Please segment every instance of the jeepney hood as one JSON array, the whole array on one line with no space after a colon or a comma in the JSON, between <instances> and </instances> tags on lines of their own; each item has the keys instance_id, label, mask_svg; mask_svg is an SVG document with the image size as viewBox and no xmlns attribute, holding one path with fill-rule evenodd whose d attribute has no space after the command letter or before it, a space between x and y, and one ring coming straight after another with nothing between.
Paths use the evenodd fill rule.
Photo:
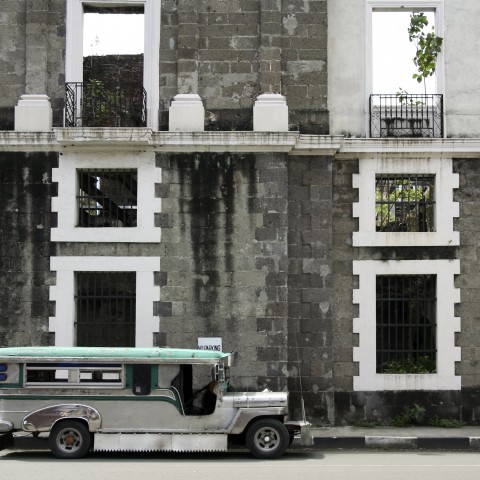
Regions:
<instances>
[{"instance_id":1,"label":"jeepney hood","mask_svg":"<svg viewBox=\"0 0 480 480\"><path fill-rule=\"evenodd\" d=\"M262 392L240 392L232 394L225 394L228 395L233 395L233 406L237 408L248 408L271 407L287 407L288 401L288 393L284 392L278 392L264 391Z\"/></svg>"}]
</instances>

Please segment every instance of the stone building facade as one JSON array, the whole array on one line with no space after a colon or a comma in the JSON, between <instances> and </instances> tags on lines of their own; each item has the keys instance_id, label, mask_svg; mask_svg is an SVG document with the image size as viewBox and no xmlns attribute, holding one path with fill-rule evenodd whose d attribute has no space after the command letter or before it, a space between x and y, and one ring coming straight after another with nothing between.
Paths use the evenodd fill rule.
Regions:
<instances>
[{"instance_id":1,"label":"stone building facade","mask_svg":"<svg viewBox=\"0 0 480 480\"><path fill-rule=\"evenodd\" d=\"M479 46L480 38L467 19L480 9L474 0L467 0L469 13L456 7L454 0L393 1L307 0L126 0L118 2L78 0L0 1L0 201L0 345L111 345L197 347L200 338L221 340L223 350L239 352L233 372L235 387L245 390L289 390L292 417L299 417L304 403L307 418L316 425L388 423L411 404L425 405L427 418L453 418L470 423L478 423L480 394L477 253L480 123L475 107L477 69L473 56L457 59L461 35L468 35L470 49ZM402 5L414 10L424 7L434 12L446 46L439 60L439 92L445 104L443 134L433 139L425 123L417 133L369 138L368 17L374 9L399 9ZM85 12L144 12L146 44L143 59L144 110L129 124L112 122L99 98L121 103L127 94L115 95L106 88L87 94L80 43ZM138 104L132 101L114 109L114 118L131 115ZM81 87L70 100L68 86L76 83ZM86 109L92 108L95 124L87 124ZM405 200L391 194L408 191L414 195ZM397 211L382 224L383 211ZM455 72L460 66L465 73L460 83Z\"/></svg>"}]
</instances>

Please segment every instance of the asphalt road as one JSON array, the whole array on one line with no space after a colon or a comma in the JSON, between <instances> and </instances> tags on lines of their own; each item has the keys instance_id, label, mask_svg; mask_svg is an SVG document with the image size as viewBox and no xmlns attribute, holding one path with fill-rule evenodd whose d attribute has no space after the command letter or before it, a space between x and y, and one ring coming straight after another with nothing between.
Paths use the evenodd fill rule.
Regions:
<instances>
[{"instance_id":1,"label":"asphalt road","mask_svg":"<svg viewBox=\"0 0 480 480\"><path fill-rule=\"evenodd\" d=\"M445 479L478 480L480 473L480 454L471 452L441 452L437 451L397 452L375 451L304 451L294 450L277 460L267 461L254 459L246 452L219 454L167 454L163 453L147 454L92 454L81 460L60 460L53 458L48 451L0 451L0 478L11 480L23 479L48 480L66 479L109 480L142 480L146 479L191 480L203 479L242 480L260 479L265 480L318 480L323 479L346 480L440 480Z\"/></svg>"}]
</instances>

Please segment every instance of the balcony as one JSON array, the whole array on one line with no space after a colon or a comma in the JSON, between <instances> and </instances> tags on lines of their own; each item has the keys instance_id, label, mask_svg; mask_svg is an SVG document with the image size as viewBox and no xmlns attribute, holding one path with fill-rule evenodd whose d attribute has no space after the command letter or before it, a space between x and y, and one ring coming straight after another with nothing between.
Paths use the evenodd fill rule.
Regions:
<instances>
[{"instance_id":1,"label":"balcony","mask_svg":"<svg viewBox=\"0 0 480 480\"><path fill-rule=\"evenodd\" d=\"M369 103L370 125L370 138L402 137L431 138L444 138L443 106L443 95L439 94L424 95L420 94L387 94L383 95L371 94Z\"/></svg>"},{"instance_id":2,"label":"balcony","mask_svg":"<svg viewBox=\"0 0 480 480\"><path fill-rule=\"evenodd\" d=\"M66 83L65 94L65 117L64 121L65 127L146 127L146 93L144 88L127 89L123 88L107 88L100 80L91 80L87 83L77 82Z\"/></svg>"}]
</instances>

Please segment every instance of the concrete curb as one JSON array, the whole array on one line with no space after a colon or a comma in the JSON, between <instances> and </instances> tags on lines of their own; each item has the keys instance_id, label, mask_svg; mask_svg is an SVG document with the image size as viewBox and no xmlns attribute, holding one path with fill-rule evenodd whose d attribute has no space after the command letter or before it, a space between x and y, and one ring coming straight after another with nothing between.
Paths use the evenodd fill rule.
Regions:
<instances>
[{"instance_id":1,"label":"concrete curb","mask_svg":"<svg viewBox=\"0 0 480 480\"><path fill-rule=\"evenodd\" d=\"M417 427L382 427L366 428L346 426L347 427L312 427L310 431L312 441L311 445L302 445L300 438L294 441L293 448L300 448L321 450L326 449L380 449L403 450L449 450L480 451L480 427L468 426L457 428Z\"/></svg>"},{"instance_id":2,"label":"concrete curb","mask_svg":"<svg viewBox=\"0 0 480 480\"><path fill-rule=\"evenodd\" d=\"M467 450L480 451L480 437L411 437L377 436L353 437L345 436L343 437L313 437L313 445L308 448L321 449L360 449L364 448L379 449L392 449L405 450L428 449L459 450Z\"/></svg>"}]
</instances>

